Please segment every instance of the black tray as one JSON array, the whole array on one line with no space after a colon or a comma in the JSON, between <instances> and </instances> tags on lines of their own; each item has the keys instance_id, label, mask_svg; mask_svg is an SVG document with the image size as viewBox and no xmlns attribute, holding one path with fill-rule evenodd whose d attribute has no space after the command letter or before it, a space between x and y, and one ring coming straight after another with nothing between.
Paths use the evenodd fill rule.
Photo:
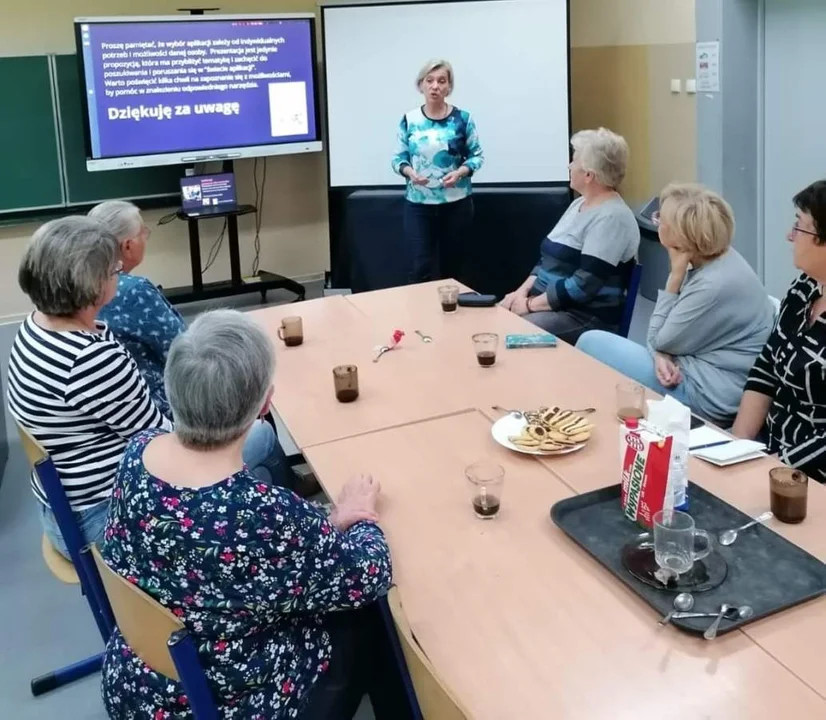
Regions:
<instances>
[{"instance_id":1,"label":"black tray","mask_svg":"<svg viewBox=\"0 0 826 720\"><path fill-rule=\"evenodd\" d=\"M728 574L721 586L707 592L695 593L695 612L718 612L721 604L750 605L755 613L749 620L723 621L718 632L722 634L820 596L826 591L826 566L816 558L764 526L759 525L742 532L732 546L723 547L715 542L714 551L722 556L728 564ZM560 529L663 616L673 609L674 592L653 588L634 578L622 564L622 548L644 530L624 517L620 507L620 485L615 485L557 502L551 509L551 518ZM715 538L721 530L746 524L751 518L701 487L689 484L689 515L695 519L697 527L709 531ZM712 622L711 618L672 620L674 625L687 632L702 634Z\"/></svg>"}]
</instances>

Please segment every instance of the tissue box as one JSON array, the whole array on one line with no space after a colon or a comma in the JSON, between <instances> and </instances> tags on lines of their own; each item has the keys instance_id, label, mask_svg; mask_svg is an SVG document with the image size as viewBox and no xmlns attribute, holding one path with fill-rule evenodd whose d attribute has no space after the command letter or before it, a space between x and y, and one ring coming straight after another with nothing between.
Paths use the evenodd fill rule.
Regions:
<instances>
[{"instance_id":1,"label":"tissue box","mask_svg":"<svg viewBox=\"0 0 826 720\"><path fill-rule=\"evenodd\" d=\"M673 440L671 436L664 437L646 428L634 429L624 428L621 437L622 478L621 483L621 507L626 517L647 529L652 529L654 514L664 508L668 484L669 469Z\"/></svg>"}]
</instances>

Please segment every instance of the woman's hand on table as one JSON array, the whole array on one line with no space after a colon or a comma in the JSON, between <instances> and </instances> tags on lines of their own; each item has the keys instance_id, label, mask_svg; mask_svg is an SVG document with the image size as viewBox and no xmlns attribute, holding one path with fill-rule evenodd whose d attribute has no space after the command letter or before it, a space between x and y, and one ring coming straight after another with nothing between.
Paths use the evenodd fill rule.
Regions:
<instances>
[{"instance_id":1,"label":"woman's hand on table","mask_svg":"<svg viewBox=\"0 0 826 720\"><path fill-rule=\"evenodd\" d=\"M519 294L514 300L510 308L511 312L521 316L527 315L530 311L528 307L528 299L527 295Z\"/></svg>"},{"instance_id":2,"label":"woman's hand on table","mask_svg":"<svg viewBox=\"0 0 826 720\"><path fill-rule=\"evenodd\" d=\"M655 367L655 372L658 380L664 387L669 388L675 387L681 383L683 379L679 366L674 361L672 357L663 353L657 352L654 357Z\"/></svg>"},{"instance_id":3,"label":"woman's hand on table","mask_svg":"<svg viewBox=\"0 0 826 720\"><path fill-rule=\"evenodd\" d=\"M378 522L378 515L376 511L377 500L380 489L380 483L368 474L360 474L350 478L345 484L330 515L330 521L338 530L345 532L353 525L361 521Z\"/></svg>"},{"instance_id":4,"label":"woman's hand on table","mask_svg":"<svg viewBox=\"0 0 826 720\"><path fill-rule=\"evenodd\" d=\"M499 302L500 306L507 310L511 310L513 304L515 300L519 295L518 291L514 291L508 294Z\"/></svg>"}]
</instances>

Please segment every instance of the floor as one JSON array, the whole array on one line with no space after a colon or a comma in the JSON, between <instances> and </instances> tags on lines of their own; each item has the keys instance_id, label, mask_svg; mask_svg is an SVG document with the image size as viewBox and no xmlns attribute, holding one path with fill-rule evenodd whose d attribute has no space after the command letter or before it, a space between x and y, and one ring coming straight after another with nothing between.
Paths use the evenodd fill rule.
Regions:
<instances>
[{"instance_id":1,"label":"floor","mask_svg":"<svg viewBox=\"0 0 826 720\"><path fill-rule=\"evenodd\" d=\"M29 679L48 671L79 660L102 650L101 642L87 607L76 586L65 586L53 578L44 565L40 553L41 531L28 481L29 470L11 421L7 415L6 425L10 446L9 458L0 486L0 565L3 575L0 585L0 614L3 618L3 641L0 647L0 717L16 720L37 720L62 716L77 720L105 720L106 716L101 703L98 676L92 676L38 698L32 698L29 689ZM207 307L236 307L240 309L261 307L251 296L188 306L181 309L189 319ZM631 334L632 340L643 341L653 302L640 297L637 302ZM0 364L5 389L8 358L17 325L0 325ZM373 716L367 702L357 715L357 720L370 720ZM272 305L288 301L288 296L272 293L269 300ZM280 432L287 453L296 452L286 433ZM321 286L308 287L308 298L321 295Z\"/></svg>"}]
</instances>

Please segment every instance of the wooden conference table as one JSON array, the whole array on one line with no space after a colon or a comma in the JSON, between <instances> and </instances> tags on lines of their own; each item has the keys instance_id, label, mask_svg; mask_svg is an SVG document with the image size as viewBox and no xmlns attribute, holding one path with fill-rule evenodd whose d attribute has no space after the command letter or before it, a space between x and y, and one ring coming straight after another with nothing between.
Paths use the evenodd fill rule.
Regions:
<instances>
[{"instance_id":1,"label":"wooden conference table","mask_svg":"<svg viewBox=\"0 0 826 720\"><path fill-rule=\"evenodd\" d=\"M563 343L554 349L507 351L500 347L495 367L484 370L477 365L469 336L475 332L533 332L532 325L501 308L462 309L454 315L442 314L434 283L349 296L338 296L253 312L277 344L274 406L328 494L334 498L350 474L366 470L382 481L381 520L393 553L395 579L414 634L442 677L477 719L624 718L826 718L826 679L818 662L826 641L826 600L820 599L708 642L657 624L657 614L564 536L549 519L549 508L559 499L618 482L618 434L614 410L617 373ZM539 406L596 407L594 435L585 450L569 456L539 459L513 453L495 444L490 435L493 404L520 409ZM768 469L777 463L769 458L722 470L692 459L690 478L750 515L764 510L768 502ZM493 459L507 470L502 509L496 521L482 522L473 515L463 468L478 459ZM826 562L826 535L820 525L826 517L826 490L814 482L810 488L809 518L798 527L771 522L774 530ZM359 365L361 398L348 406L337 402L333 392L331 367L345 362ZM285 348L275 336L282 317L298 314L304 319L305 343L297 348ZM407 332L401 346L373 364L373 346L387 342L396 327ZM413 330L433 335L434 343L424 344Z\"/></svg>"}]
</instances>

